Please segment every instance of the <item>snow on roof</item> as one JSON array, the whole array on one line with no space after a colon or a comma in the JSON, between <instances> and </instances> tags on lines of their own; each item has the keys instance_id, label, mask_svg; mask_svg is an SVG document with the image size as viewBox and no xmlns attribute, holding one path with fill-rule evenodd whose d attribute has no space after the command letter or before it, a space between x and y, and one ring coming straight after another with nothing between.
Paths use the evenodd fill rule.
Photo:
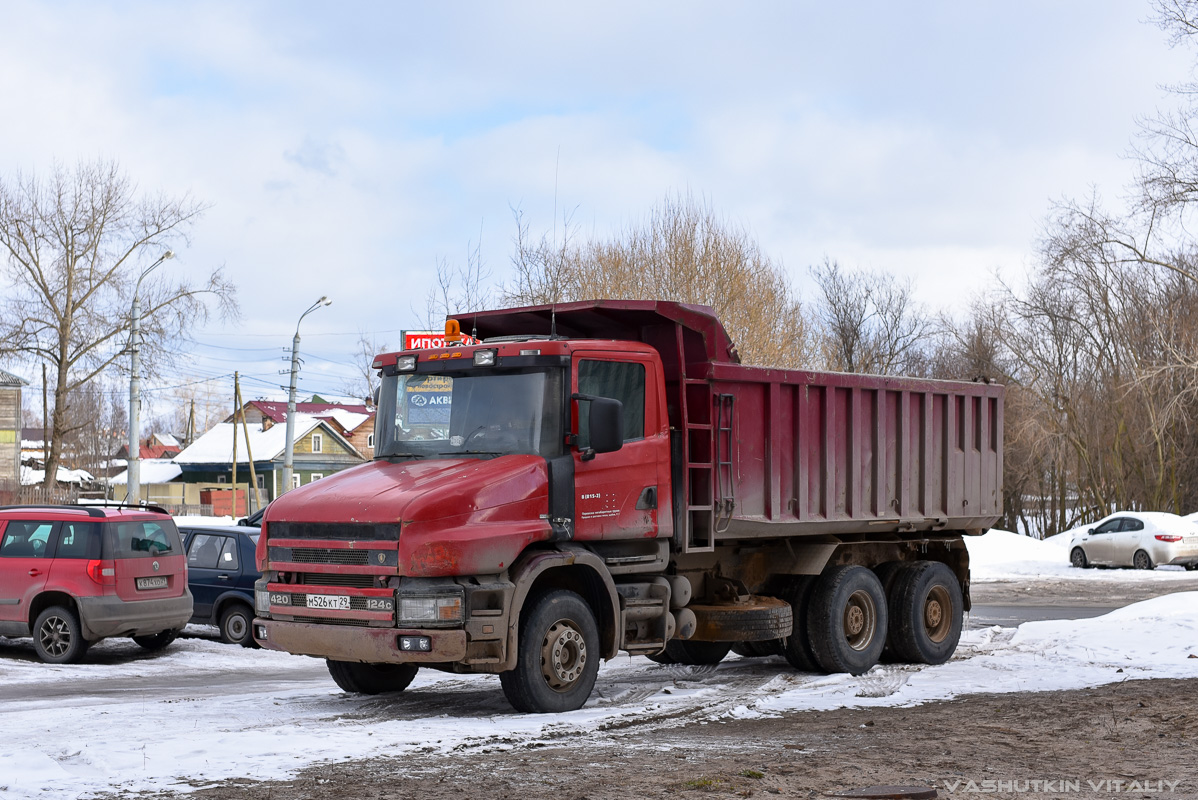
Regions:
<instances>
[{"instance_id":1,"label":"snow on roof","mask_svg":"<svg viewBox=\"0 0 1198 800\"><path fill-rule=\"evenodd\" d=\"M342 428L348 432L352 432L365 422L370 419L372 415L365 413L358 413L339 408L325 414L317 415L322 417L327 416L337 422Z\"/></svg>"},{"instance_id":2,"label":"snow on roof","mask_svg":"<svg viewBox=\"0 0 1198 800\"><path fill-rule=\"evenodd\" d=\"M182 475L182 468L169 459L144 459L140 461L139 482L143 484L167 483ZM111 478L109 483L123 485L128 483L128 471L126 470Z\"/></svg>"},{"instance_id":3,"label":"snow on roof","mask_svg":"<svg viewBox=\"0 0 1198 800\"><path fill-rule=\"evenodd\" d=\"M152 438L157 441L157 443L165 447L182 448L181 444L176 437L168 433L155 433Z\"/></svg>"},{"instance_id":4,"label":"snow on roof","mask_svg":"<svg viewBox=\"0 0 1198 800\"><path fill-rule=\"evenodd\" d=\"M297 402L296 407L297 414L304 414L317 417L332 417L333 413L338 411L358 414L370 414L369 409L360 401L348 404ZM265 415L277 423L286 421L287 403L283 402L257 400L251 402Z\"/></svg>"},{"instance_id":5,"label":"snow on roof","mask_svg":"<svg viewBox=\"0 0 1198 800\"><path fill-rule=\"evenodd\" d=\"M276 424L263 430L261 424L248 424L249 438L249 449L241 424L219 423L201 436L191 445L173 458L175 464L228 464L232 463L234 430L236 430L238 463L249 461L247 451L251 452L255 461L273 460L283 455L286 444L286 425ZM320 417L296 413L294 438L297 441L319 426L323 426L333 435L338 435Z\"/></svg>"},{"instance_id":6,"label":"snow on roof","mask_svg":"<svg viewBox=\"0 0 1198 800\"><path fill-rule=\"evenodd\" d=\"M82 484L86 482L92 482L96 479L92 474L84 470L71 470L59 465L57 473L57 483ZM21 485L29 486L41 484L45 478L45 470L39 470L28 467L21 466L20 479Z\"/></svg>"}]
</instances>

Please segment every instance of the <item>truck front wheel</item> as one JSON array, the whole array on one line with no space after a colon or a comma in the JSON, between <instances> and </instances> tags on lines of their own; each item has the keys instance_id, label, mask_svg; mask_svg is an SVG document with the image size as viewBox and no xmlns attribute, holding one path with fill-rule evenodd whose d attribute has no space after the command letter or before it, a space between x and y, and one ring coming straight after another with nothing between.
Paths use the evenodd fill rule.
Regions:
<instances>
[{"instance_id":1,"label":"truck front wheel","mask_svg":"<svg viewBox=\"0 0 1198 800\"><path fill-rule=\"evenodd\" d=\"M499 675L505 696L517 711L528 713L564 712L579 709L591 695L599 665L599 634L593 611L578 594L567 590L552 590L526 603L521 616L516 668Z\"/></svg>"},{"instance_id":2,"label":"truck front wheel","mask_svg":"<svg viewBox=\"0 0 1198 800\"><path fill-rule=\"evenodd\" d=\"M407 688L417 674L418 666L410 664L373 664L326 660L326 664L332 678L343 691L370 695L399 692Z\"/></svg>"}]
</instances>

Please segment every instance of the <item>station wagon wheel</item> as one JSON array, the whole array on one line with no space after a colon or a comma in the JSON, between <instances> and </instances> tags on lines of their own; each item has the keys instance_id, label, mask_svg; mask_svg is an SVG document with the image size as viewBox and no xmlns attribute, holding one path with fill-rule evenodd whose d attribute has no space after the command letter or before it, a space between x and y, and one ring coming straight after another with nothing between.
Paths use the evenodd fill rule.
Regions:
<instances>
[{"instance_id":1,"label":"station wagon wheel","mask_svg":"<svg viewBox=\"0 0 1198 800\"><path fill-rule=\"evenodd\" d=\"M597 675L600 657L598 628L591 608L578 594L567 590L554 590L528 600L521 614L516 668L500 674L501 685L508 700L517 711L536 713L570 711L581 707L590 696Z\"/></svg>"},{"instance_id":2,"label":"station wagon wheel","mask_svg":"<svg viewBox=\"0 0 1198 800\"><path fill-rule=\"evenodd\" d=\"M53 606L41 612L34 623L34 637L35 649L43 662L61 664L74 663L81 659L90 645L83 637L78 618L74 612L61 606Z\"/></svg>"},{"instance_id":3,"label":"station wagon wheel","mask_svg":"<svg viewBox=\"0 0 1198 800\"><path fill-rule=\"evenodd\" d=\"M1150 570L1154 569L1154 565L1148 553L1143 550L1137 550L1133 557L1133 568L1143 570Z\"/></svg>"}]
</instances>

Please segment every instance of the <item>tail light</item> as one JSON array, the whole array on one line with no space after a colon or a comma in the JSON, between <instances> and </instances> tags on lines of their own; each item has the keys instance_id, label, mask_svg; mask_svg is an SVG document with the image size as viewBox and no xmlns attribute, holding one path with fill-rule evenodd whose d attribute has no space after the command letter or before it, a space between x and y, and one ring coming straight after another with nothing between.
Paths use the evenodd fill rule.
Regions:
<instances>
[{"instance_id":1,"label":"tail light","mask_svg":"<svg viewBox=\"0 0 1198 800\"><path fill-rule=\"evenodd\" d=\"M115 570L115 562L110 560L89 560L86 570L88 576L96 583L100 585L116 585Z\"/></svg>"},{"instance_id":2,"label":"tail light","mask_svg":"<svg viewBox=\"0 0 1198 800\"><path fill-rule=\"evenodd\" d=\"M267 569L267 551L268 532L267 523L263 521L260 528L259 537L255 547L255 560L258 571L264 573Z\"/></svg>"},{"instance_id":3,"label":"tail light","mask_svg":"<svg viewBox=\"0 0 1198 800\"><path fill-rule=\"evenodd\" d=\"M1154 539L1164 542L1177 542L1183 539L1182 535L1164 534L1157 534Z\"/></svg>"}]
</instances>

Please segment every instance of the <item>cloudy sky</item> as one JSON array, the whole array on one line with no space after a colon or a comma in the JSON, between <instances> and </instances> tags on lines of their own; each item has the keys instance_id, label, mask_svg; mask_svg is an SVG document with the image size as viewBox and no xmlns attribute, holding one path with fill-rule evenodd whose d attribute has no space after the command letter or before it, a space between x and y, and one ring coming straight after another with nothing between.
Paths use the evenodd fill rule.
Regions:
<instances>
[{"instance_id":1,"label":"cloudy sky","mask_svg":"<svg viewBox=\"0 0 1198 800\"><path fill-rule=\"evenodd\" d=\"M460 263L476 243L495 281L507 277L514 230L512 208L522 209L536 234L551 229L555 211L569 210L585 234L605 235L639 219L668 192L690 191L754 234L808 295L807 267L825 257L911 277L928 305L947 307L987 284L996 269L1015 277L1031 262L1041 221L1052 200L1099 190L1114 198L1128 181L1135 119L1171 102L1160 86L1188 75L1189 54L1170 50L1142 0L928 2L582 3L28 2L6 1L0 59L0 174L99 157L116 159L145 192L187 193L212 206L167 269L205 271L222 264L238 286L243 319L197 332L195 351L165 382L246 373L248 395L276 391L297 317L321 294L335 301L303 321L304 391L338 391L355 370L345 366L360 332L394 343L400 330L418 327L438 258Z\"/></svg>"}]
</instances>

